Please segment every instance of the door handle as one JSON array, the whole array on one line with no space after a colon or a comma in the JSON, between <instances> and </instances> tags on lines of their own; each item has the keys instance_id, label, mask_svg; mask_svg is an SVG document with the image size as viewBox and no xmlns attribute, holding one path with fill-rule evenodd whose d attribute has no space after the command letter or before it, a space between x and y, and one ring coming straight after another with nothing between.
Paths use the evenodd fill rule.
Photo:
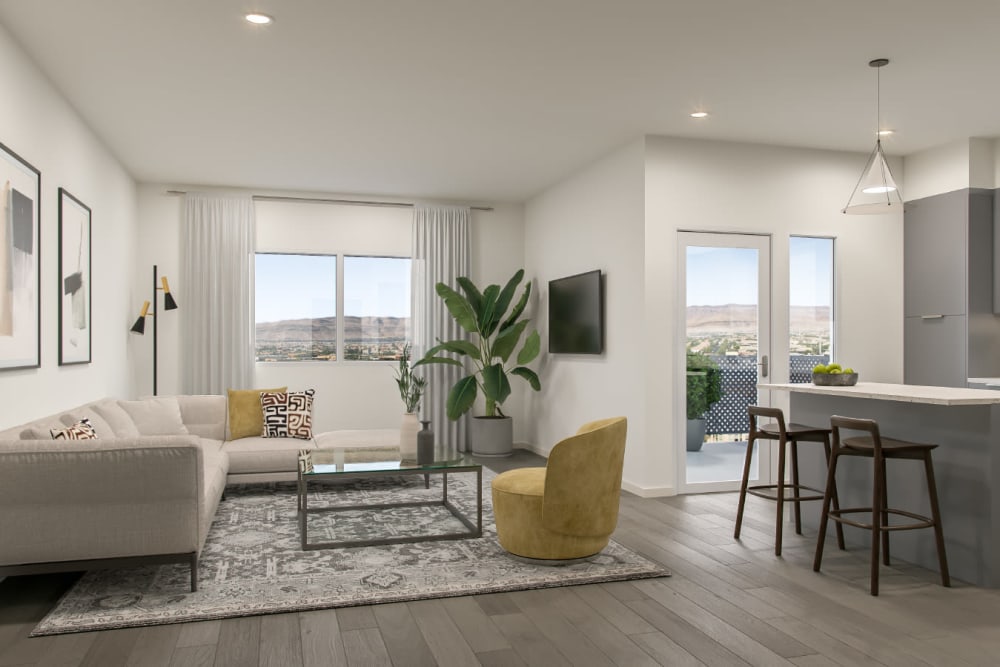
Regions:
<instances>
[{"instance_id":1,"label":"door handle","mask_svg":"<svg viewBox=\"0 0 1000 667\"><path fill-rule=\"evenodd\" d=\"M939 315L923 315L922 314L921 319L926 320L938 319L942 319L946 316L942 314L937 314Z\"/></svg>"},{"instance_id":2,"label":"door handle","mask_svg":"<svg viewBox=\"0 0 1000 667\"><path fill-rule=\"evenodd\" d=\"M768 355L762 355L759 363L758 364L761 368L761 377L768 377L769 367Z\"/></svg>"}]
</instances>

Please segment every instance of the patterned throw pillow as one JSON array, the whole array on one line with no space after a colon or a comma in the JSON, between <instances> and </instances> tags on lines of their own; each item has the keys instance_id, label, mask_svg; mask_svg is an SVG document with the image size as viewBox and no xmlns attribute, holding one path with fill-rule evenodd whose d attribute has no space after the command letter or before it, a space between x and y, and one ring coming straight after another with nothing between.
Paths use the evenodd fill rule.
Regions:
<instances>
[{"instance_id":1,"label":"patterned throw pillow","mask_svg":"<svg viewBox=\"0 0 1000 667\"><path fill-rule=\"evenodd\" d=\"M90 419L85 418L78 421L74 424L63 429L50 429L51 439L60 440L58 439L69 440L84 440L97 439L96 432L90 423Z\"/></svg>"},{"instance_id":2,"label":"patterned throw pillow","mask_svg":"<svg viewBox=\"0 0 1000 667\"><path fill-rule=\"evenodd\" d=\"M262 392L260 398L263 416L263 427L262 436L266 438L289 437L303 439L312 439L312 404L315 391L310 389L302 392Z\"/></svg>"}]
</instances>

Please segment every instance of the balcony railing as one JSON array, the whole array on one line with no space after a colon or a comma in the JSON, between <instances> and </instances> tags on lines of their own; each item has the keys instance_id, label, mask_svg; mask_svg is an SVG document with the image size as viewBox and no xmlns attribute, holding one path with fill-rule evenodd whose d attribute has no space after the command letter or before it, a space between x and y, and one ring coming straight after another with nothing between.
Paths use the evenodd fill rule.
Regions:
<instances>
[{"instance_id":1,"label":"balcony railing","mask_svg":"<svg viewBox=\"0 0 1000 667\"><path fill-rule=\"evenodd\" d=\"M757 403L757 378L756 357L712 355L711 359L719 365L722 377L723 398L711 408L707 415L706 434L711 435L747 434L749 430L747 407ZM811 382L812 368L816 365L830 363L829 355L791 355L790 360L790 382L795 383Z\"/></svg>"}]
</instances>

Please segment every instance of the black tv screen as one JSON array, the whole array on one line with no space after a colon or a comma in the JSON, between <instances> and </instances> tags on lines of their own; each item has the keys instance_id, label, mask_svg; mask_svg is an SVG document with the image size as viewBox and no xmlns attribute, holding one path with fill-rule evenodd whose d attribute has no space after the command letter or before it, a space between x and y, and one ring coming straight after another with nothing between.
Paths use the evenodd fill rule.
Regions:
<instances>
[{"instance_id":1,"label":"black tv screen","mask_svg":"<svg viewBox=\"0 0 1000 667\"><path fill-rule=\"evenodd\" d=\"M604 324L602 278L600 269L550 281L548 294L549 312L548 351L552 353L599 354L603 353Z\"/></svg>"}]
</instances>

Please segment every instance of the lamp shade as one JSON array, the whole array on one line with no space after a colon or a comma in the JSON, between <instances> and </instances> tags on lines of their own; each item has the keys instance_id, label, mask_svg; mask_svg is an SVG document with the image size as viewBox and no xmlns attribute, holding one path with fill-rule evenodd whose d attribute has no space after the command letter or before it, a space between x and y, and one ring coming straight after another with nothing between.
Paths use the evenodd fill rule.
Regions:
<instances>
[{"instance_id":1,"label":"lamp shade","mask_svg":"<svg viewBox=\"0 0 1000 667\"><path fill-rule=\"evenodd\" d=\"M173 310L179 308L174 298L170 292L166 292L164 295L164 310Z\"/></svg>"},{"instance_id":2,"label":"lamp shade","mask_svg":"<svg viewBox=\"0 0 1000 667\"><path fill-rule=\"evenodd\" d=\"M136 321L131 328L130 331L141 335L145 333L145 322L150 305L150 301L144 301L141 311Z\"/></svg>"},{"instance_id":3,"label":"lamp shade","mask_svg":"<svg viewBox=\"0 0 1000 667\"><path fill-rule=\"evenodd\" d=\"M900 193L882 149L880 141L876 141L876 146L870 155L860 178L847 204L842 212L846 214L883 214L902 210L902 201Z\"/></svg>"}]
</instances>

